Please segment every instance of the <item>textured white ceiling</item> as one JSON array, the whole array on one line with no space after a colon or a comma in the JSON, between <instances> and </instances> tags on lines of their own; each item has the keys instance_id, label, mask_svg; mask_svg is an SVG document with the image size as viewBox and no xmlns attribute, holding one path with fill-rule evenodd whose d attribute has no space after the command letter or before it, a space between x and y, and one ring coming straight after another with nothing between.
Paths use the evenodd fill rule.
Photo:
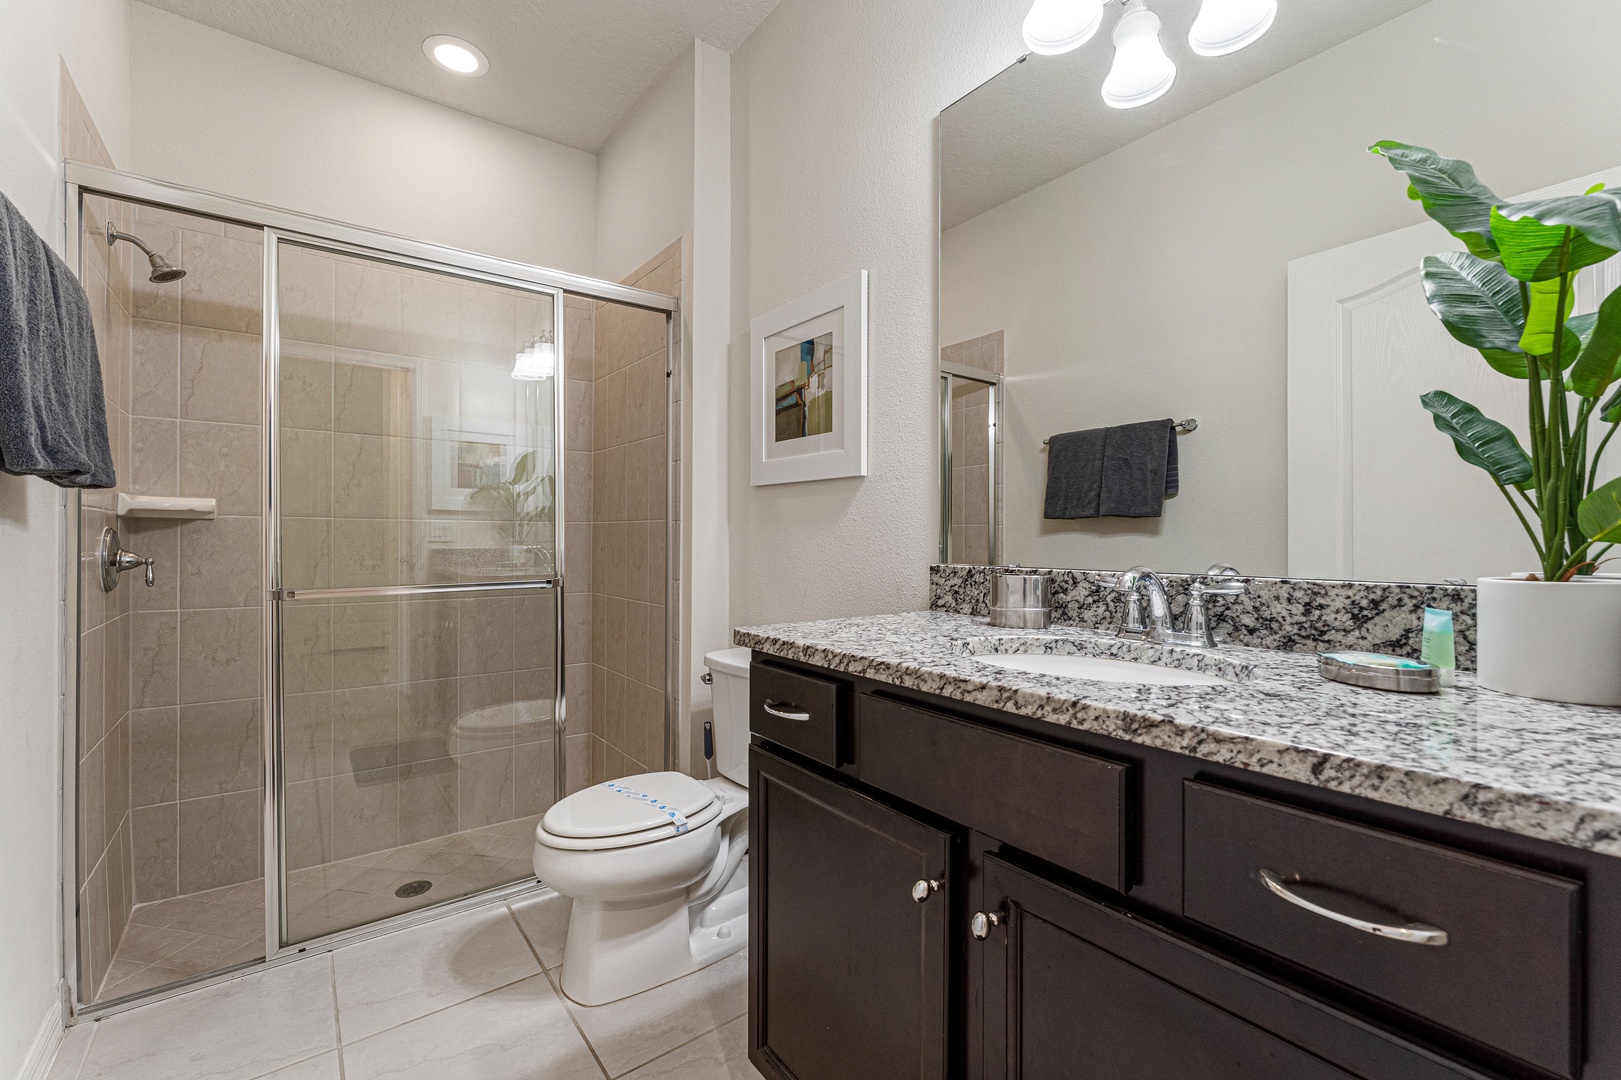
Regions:
<instances>
[{"instance_id":1,"label":"textured white ceiling","mask_svg":"<svg viewBox=\"0 0 1621 1080\"><path fill-rule=\"evenodd\" d=\"M1165 96L1145 107L1122 111L1106 106L1098 92L1114 58L1111 36L1122 6L1110 2L1100 31L1080 49L1057 57L1033 55L1012 66L949 108L942 116L942 228L950 228L1078 168L1179 119L1420 6L1429 0L1281 0L1274 26L1260 41L1237 53L1217 58L1198 57L1188 46L1187 33L1199 8L1199 0L1149 0L1148 7L1162 19L1161 41L1178 68L1177 82Z\"/></svg>"},{"instance_id":2,"label":"textured white ceiling","mask_svg":"<svg viewBox=\"0 0 1621 1080\"><path fill-rule=\"evenodd\" d=\"M695 37L731 53L772 10L778 0L455 0L155 0L145 0L156 7L283 52L531 134L595 154L633 105L651 88ZM489 56L489 73L468 79L442 70L423 55L422 40L434 34L451 34L473 43Z\"/></svg>"}]
</instances>

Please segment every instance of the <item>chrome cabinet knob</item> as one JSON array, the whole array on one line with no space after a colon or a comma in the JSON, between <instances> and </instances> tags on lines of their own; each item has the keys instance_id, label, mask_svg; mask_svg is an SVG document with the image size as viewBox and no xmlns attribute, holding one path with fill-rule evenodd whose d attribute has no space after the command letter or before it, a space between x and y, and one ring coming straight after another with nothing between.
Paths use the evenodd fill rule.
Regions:
<instances>
[{"instance_id":1,"label":"chrome cabinet knob","mask_svg":"<svg viewBox=\"0 0 1621 1080\"><path fill-rule=\"evenodd\" d=\"M912 886L911 897L917 903L921 904L927 901L932 893L939 890L940 884L937 880L927 879L920 879Z\"/></svg>"},{"instance_id":2,"label":"chrome cabinet knob","mask_svg":"<svg viewBox=\"0 0 1621 1080\"><path fill-rule=\"evenodd\" d=\"M1001 915L997 912L977 912L971 917L970 928L971 936L977 940L985 940L989 935L991 929L1001 925Z\"/></svg>"}]
</instances>

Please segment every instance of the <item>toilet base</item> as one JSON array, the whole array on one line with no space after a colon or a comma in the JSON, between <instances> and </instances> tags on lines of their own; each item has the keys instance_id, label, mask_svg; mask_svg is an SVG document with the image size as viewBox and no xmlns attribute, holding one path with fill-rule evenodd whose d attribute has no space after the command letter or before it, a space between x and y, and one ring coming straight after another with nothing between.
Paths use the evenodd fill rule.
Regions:
<instances>
[{"instance_id":1,"label":"toilet base","mask_svg":"<svg viewBox=\"0 0 1621 1080\"><path fill-rule=\"evenodd\" d=\"M570 916L561 983L564 994L579 1005L596 1006L625 998L707 967L747 947L748 940L746 867L734 874L714 898L695 906L687 889L663 899L627 901L595 901L575 898Z\"/></svg>"}]
</instances>

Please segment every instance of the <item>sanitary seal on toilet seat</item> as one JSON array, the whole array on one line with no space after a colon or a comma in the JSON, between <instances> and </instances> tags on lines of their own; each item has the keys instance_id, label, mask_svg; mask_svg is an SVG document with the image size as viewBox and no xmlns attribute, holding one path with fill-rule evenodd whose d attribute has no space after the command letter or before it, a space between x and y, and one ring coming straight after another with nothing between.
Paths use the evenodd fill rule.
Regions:
<instances>
[{"instance_id":1,"label":"sanitary seal on toilet seat","mask_svg":"<svg viewBox=\"0 0 1621 1080\"><path fill-rule=\"evenodd\" d=\"M648 794L624 786L614 781L608 781L603 786L607 789L637 801L642 802L665 814L675 825L677 834L688 830L688 819L680 810L663 802Z\"/></svg>"}]
</instances>

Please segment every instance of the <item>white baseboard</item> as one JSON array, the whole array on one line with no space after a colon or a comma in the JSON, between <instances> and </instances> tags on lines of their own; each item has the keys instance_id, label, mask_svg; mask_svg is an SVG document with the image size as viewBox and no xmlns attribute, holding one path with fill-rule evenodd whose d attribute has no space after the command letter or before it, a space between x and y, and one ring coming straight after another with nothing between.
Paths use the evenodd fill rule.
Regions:
<instances>
[{"instance_id":1,"label":"white baseboard","mask_svg":"<svg viewBox=\"0 0 1621 1080\"><path fill-rule=\"evenodd\" d=\"M38 1031L17 1075L17 1080L45 1080L52 1066L65 1034L65 1018L63 1012L64 988L58 987L56 998L42 1020Z\"/></svg>"}]
</instances>

